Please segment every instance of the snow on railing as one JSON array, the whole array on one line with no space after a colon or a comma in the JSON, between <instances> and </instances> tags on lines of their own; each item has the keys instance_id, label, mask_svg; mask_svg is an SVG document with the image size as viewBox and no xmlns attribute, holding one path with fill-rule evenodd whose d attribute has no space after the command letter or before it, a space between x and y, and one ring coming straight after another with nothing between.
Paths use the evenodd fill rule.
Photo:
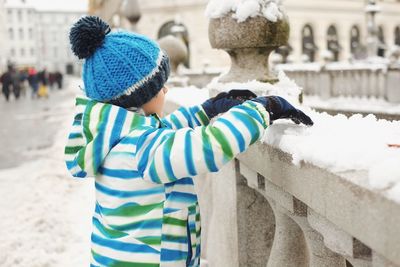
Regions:
<instances>
[{"instance_id":1,"label":"snow on railing","mask_svg":"<svg viewBox=\"0 0 400 267\"><path fill-rule=\"evenodd\" d=\"M234 61L230 74L224 75L211 82L206 89L186 88L172 88L167 99L167 109L181 105L198 104L222 91L233 89L250 89L260 95L275 94L283 96L310 115L315 123L313 127L298 126L286 121L278 121L268 128L263 142L257 143L241 154L218 173L196 178L196 183L202 214L203 257L213 266L351 266L400 266L400 229L398 225L400 215L400 123L378 120L372 115L364 117L358 115L348 118L342 115L332 116L311 110L299 104L298 96L301 89L281 72L277 79L269 75L265 61L270 53L263 54L263 63L252 56L244 56L240 53L249 53L253 55L255 51L248 33L243 33L249 26L255 34L254 40L258 38L256 25L264 29L272 26L250 16L239 28L229 29L234 26L230 18L211 21L210 37L215 47L225 49ZM338 87L355 79L349 75L335 80ZM309 84L315 84L316 91L326 80L317 80L312 76ZM254 78L253 70L259 70L258 78ZM264 45L271 48L277 43ZM308 72L315 74L320 70ZM331 96L329 89L326 97ZM241 39L234 36L246 36ZM281 42L286 36L280 36ZM270 35L272 41L276 37Z\"/></svg>"}]
</instances>

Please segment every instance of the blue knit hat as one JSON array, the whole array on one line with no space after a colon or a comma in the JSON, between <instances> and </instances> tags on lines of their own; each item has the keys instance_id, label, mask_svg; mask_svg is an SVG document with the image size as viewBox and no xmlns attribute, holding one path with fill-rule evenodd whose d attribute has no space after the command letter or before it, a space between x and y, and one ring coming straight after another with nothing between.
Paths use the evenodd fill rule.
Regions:
<instances>
[{"instance_id":1,"label":"blue knit hat","mask_svg":"<svg viewBox=\"0 0 400 267\"><path fill-rule=\"evenodd\" d=\"M140 107L154 97L163 87L168 78L170 70L168 56L162 51L157 43L150 39L142 35L124 31L112 32L107 24L99 18L94 16L87 16L82 18L72 26L70 33L70 41L73 53L81 59L85 59L82 73L86 95L90 98L103 102L109 102L126 108L133 107Z\"/></svg>"}]
</instances>

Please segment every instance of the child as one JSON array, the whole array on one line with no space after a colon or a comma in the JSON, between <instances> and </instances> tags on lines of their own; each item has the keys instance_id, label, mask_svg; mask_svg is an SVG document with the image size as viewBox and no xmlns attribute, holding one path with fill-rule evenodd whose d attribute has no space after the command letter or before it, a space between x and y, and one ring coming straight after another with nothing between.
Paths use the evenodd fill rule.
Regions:
<instances>
[{"instance_id":1,"label":"child","mask_svg":"<svg viewBox=\"0 0 400 267\"><path fill-rule=\"evenodd\" d=\"M191 177L208 172L216 172L226 163L261 138L271 119L292 118L298 123L312 124L311 119L279 97L259 97L243 103L237 98L248 96L248 92L222 93L199 106L179 109L161 120L166 90L164 86L169 74L169 59L155 42L139 34L124 32L110 32L109 26L97 17L82 17L71 29L70 38L73 52L80 58L84 58L83 74L85 97L78 97L76 101L77 112L65 151L67 167L75 177L95 177L96 204L93 220L92 247L92 266L200 266L200 218L198 202ZM212 125L208 125L211 118L225 112ZM129 110L141 107L144 115Z\"/></svg>"}]
</instances>

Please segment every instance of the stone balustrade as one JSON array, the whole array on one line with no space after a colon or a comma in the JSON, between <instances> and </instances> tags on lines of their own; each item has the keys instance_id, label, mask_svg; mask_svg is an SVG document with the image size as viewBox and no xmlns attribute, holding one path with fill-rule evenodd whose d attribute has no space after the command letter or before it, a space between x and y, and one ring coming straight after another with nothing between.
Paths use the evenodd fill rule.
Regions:
<instances>
[{"instance_id":1,"label":"stone balustrade","mask_svg":"<svg viewBox=\"0 0 400 267\"><path fill-rule=\"evenodd\" d=\"M387 199L383 196L351 181L355 179L361 179L368 174L357 172L338 175L308 164L293 165L291 155L265 144L257 143L217 173L197 177L195 181L201 204L203 231L203 254L211 266L330 266L346 266L346 260L354 266L400 266L400 244L398 240L400 233L398 225L400 218L400 205ZM167 108L170 111L178 107L177 103L168 103Z\"/></svg>"},{"instance_id":2,"label":"stone balustrade","mask_svg":"<svg viewBox=\"0 0 400 267\"><path fill-rule=\"evenodd\" d=\"M203 258L207 260L209 267L218 266L257 266L280 267L284 266L339 267L344 266L365 267L389 267L400 266L400 204L388 199L378 191L374 191L363 185L369 175L362 171L347 172L338 174L303 162L298 166L293 164L291 155L264 143L258 142L218 172L197 177L195 179L202 215ZM168 101L166 108L167 114L180 106L175 102Z\"/></svg>"},{"instance_id":3,"label":"stone balustrade","mask_svg":"<svg viewBox=\"0 0 400 267\"><path fill-rule=\"evenodd\" d=\"M202 258L206 260L202 265L212 267L260 266L277 267L300 267L304 266L319 267L394 267L400 267L400 205L384 196L382 192L372 190L365 186L368 174L362 171L350 171L339 173L334 173L303 162L299 166L293 164L291 155L269 145L259 142L250 147L247 151L239 155L218 172L200 176L195 178L202 217ZM255 79L259 81L272 83L277 80L269 71L267 61L270 51L287 40L289 31L286 19L276 24L271 23L260 17L251 18L238 25L229 15L222 18L211 20L209 29L210 41L213 47L223 49L229 54L233 62L230 71L219 79L220 83L243 82ZM359 69L345 71L324 69L323 71L288 71L286 72L310 94L322 94L326 98L345 94L349 95L372 96L400 102L399 91L395 86L398 82L398 72ZM166 106L166 114L176 109L183 101L168 99ZM218 94L218 89L210 88L210 96ZM263 60L255 60L257 53ZM270 44L265 40L277 40Z\"/></svg>"},{"instance_id":4,"label":"stone balustrade","mask_svg":"<svg viewBox=\"0 0 400 267\"><path fill-rule=\"evenodd\" d=\"M328 64L325 68L315 69L294 70L289 67L278 66L278 69L282 69L290 78L295 80L298 85L304 88L304 95L314 95L319 96L323 99L327 99L331 97L353 97L374 98L386 100L395 103L400 103L400 90L397 88L400 81L400 69L388 69L382 66L377 68L367 68L369 67L360 68L355 65L354 68L338 69L334 68L330 69Z\"/></svg>"},{"instance_id":5,"label":"stone balustrade","mask_svg":"<svg viewBox=\"0 0 400 267\"><path fill-rule=\"evenodd\" d=\"M352 172L340 175L331 173L327 171L308 164L303 164L299 167L292 164L292 156L265 144L257 144L238 157L236 163L238 172L236 176L238 180L244 179L249 187L266 199L271 208L270 213L275 219L275 234L267 266L346 266L346 260L353 266L400 266L400 245L398 241L400 236L400 228L398 224L400 217L400 205L388 199L381 195L353 182L354 179L360 179L367 174ZM264 224L255 226L257 228L270 228L271 220L266 220ZM238 230L251 224L252 218L246 218L247 224L241 226L238 219ZM246 240L248 236L242 235L243 231L239 231L238 240ZM242 248L248 251L254 244ZM240 202L238 198L237 205L239 214ZM242 266L251 266L244 263Z\"/></svg>"}]
</instances>

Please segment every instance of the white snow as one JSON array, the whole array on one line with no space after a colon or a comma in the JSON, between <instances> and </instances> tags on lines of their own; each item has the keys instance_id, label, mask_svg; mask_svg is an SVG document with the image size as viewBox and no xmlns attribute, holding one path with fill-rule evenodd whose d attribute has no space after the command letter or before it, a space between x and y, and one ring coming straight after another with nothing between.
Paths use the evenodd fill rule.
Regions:
<instances>
[{"instance_id":1,"label":"white snow","mask_svg":"<svg viewBox=\"0 0 400 267\"><path fill-rule=\"evenodd\" d=\"M239 22L243 22L251 17L262 16L266 18L272 22L276 22L282 19L284 15L279 0L210 0L207 5L205 13L208 18L219 18L224 16L232 12L232 16Z\"/></svg>"},{"instance_id":2,"label":"white snow","mask_svg":"<svg viewBox=\"0 0 400 267\"><path fill-rule=\"evenodd\" d=\"M54 112L65 111L65 116L58 116L60 125L60 130L53 147L43 150L32 151L37 160L25 163L15 168L0 170L0 194L2 198L0 205L1 216L0 225L0 266L26 267L81 266L89 266L90 248L91 218L93 210L94 185L92 179L82 180L75 180L67 172L63 157L63 151L69 127L72 122L75 91L66 90L58 93L65 94L65 103L50 110ZM76 89L77 80L71 84Z\"/></svg>"},{"instance_id":3,"label":"white snow","mask_svg":"<svg viewBox=\"0 0 400 267\"><path fill-rule=\"evenodd\" d=\"M260 95L267 95L271 94L280 95L288 99L294 105L301 109L313 119L315 126L309 127L296 125L288 120L279 120L269 127L263 141L292 155L294 165L306 162L338 174L352 172L360 172L365 173L366 186L372 190L382 191L388 197L400 203L400 148L395 147L400 144L400 121L377 120L373 115L363 116L358 114L348 118L343 115L332 116L325 113L319 113L305 106L300 106L296 100L301 89L281 72L279 76L280 81L274 85L251 81L244 83L219 83L217 77L208 86L208 90L226 91L233 89L249 89ZM180 88L180 92L186 92L183 94L176 91L170 100L183 105L200 104L206 99L206 92L203 98L197 96L205 89L201 90L194 88Z\"/></svg>"},{"instance_id":4,"label":"white snow","mask_svg":"<svg viewBox=\"0 0 400 267\"><path fill-rule=\"evenodd\" d=\"M355 112L373 113L396 114L400 114L400 105L398 104L388 102L382 99L375 98L371 98L347 97L345 96L326 99L322 99L318 96L310 96L306 95L302 97L304 105L315 108L335 110L343 110Z\"/></svg>"},{"instance_id":5,"label":"white snow","mask_svg":"<svg viewBox=\"0 0 400 267\"><path fill-rule=\"evenodd\" d=\"M381 7L379 5L375 4L370 4L365 7L365 11L369 13L373 13L374 11L374 13L379 12L381 11Z\"/></svg>"},{"instance_id":6,"label":"white snow","mask_svg":"<svg viewBox=\"0 0 400 267\"><path fill-rule=\"evenodd\" d=\"M166 95L166 100L172 102L173 102L181 106L186 106L186 107L200 104L209 99L209 91L206 89L200 89L193 86L185 88L183 87L179 87L171 88L169 89L167 94Z\"/></svg>"},{"instance_id":7,"label":"white snow","mask_svg":"<svg viewBox=\"0 0 400 267\"><path fill-rule=\"evenodd\" d=\"M298 103L299 96L302 90L294 81L287 77L283 71L279 71L278 76L279 81L274 85L267 83L263 83L255 80L244 83L238 83L234 82L228 83L219 83L219 77L214 78L207 86L209 90L213 89L219 91L228 91L232 89L248 89L252 91L258 95L278 95L288 99L293 103Z\"/></svg>"}]
</instances>

